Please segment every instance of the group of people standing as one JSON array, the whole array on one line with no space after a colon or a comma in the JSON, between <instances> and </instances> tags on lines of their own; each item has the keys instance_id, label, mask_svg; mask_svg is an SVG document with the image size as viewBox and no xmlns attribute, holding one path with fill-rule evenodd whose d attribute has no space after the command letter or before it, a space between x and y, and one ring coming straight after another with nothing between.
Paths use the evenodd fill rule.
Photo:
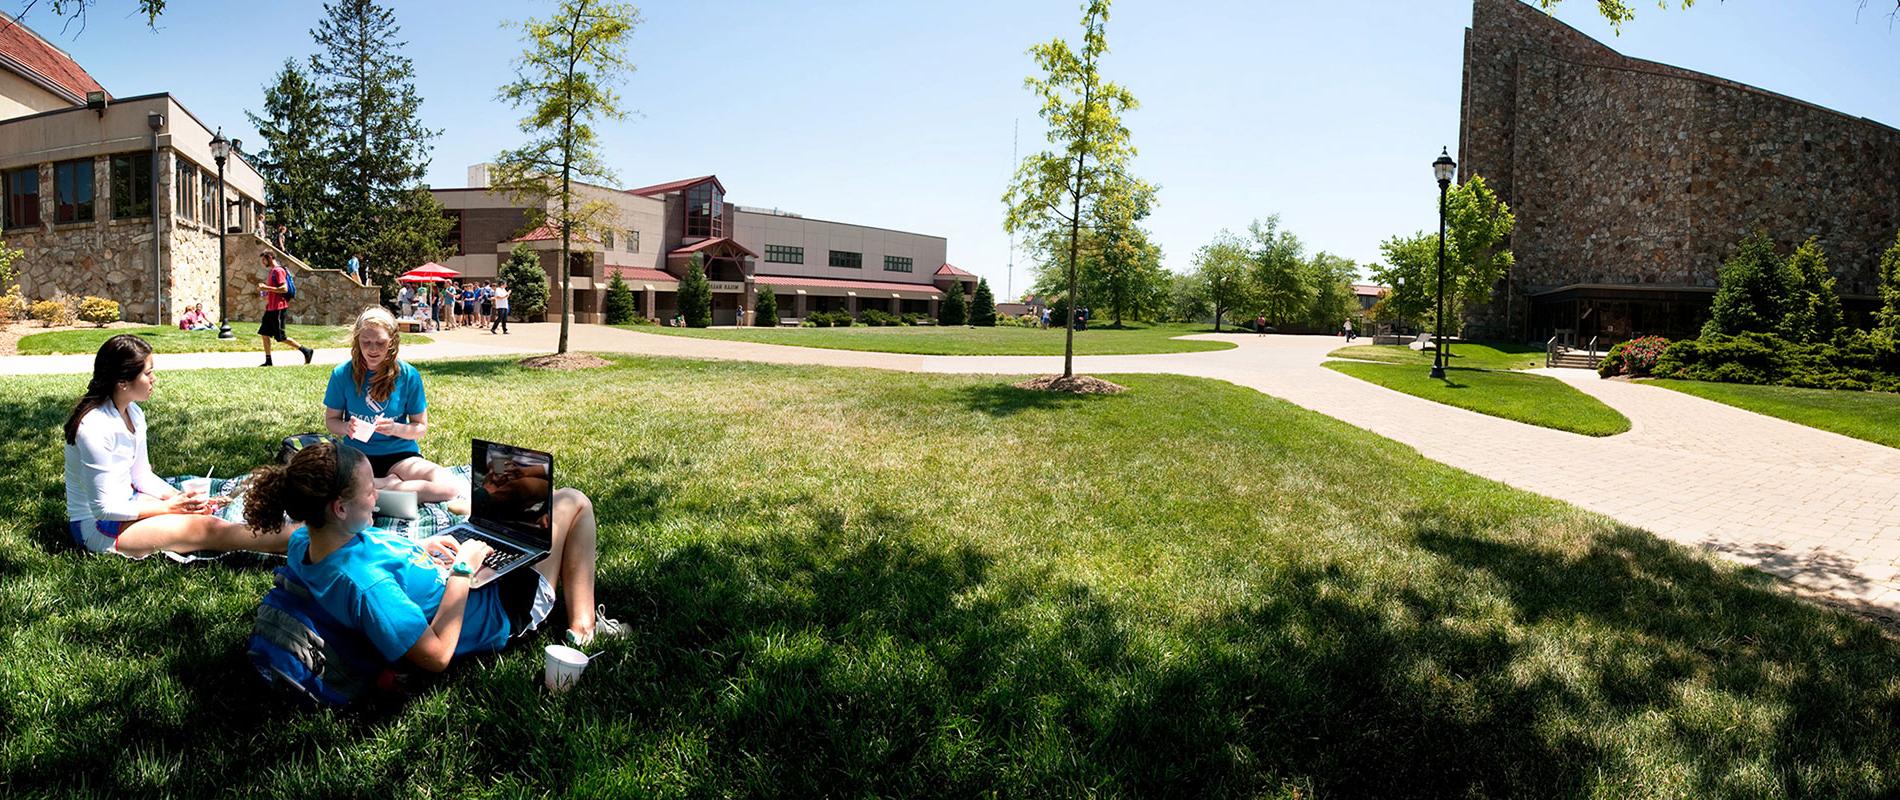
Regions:
<instances>
[{"instance_id":1,"label":"group of people standing","mask_svg":"<svg viewBox=\"0 0 1900 800\"><path fill-rule=\"evenodd\" d=\"M397 296L402 317L421 320L427 329L433 321L440 330L461 327L488 327L491 334L507 334L510 314L510 292L505 281L468 281L462 283L450 282L436 286L417 286L405 284Z\"/></svg>"}]
</instances>

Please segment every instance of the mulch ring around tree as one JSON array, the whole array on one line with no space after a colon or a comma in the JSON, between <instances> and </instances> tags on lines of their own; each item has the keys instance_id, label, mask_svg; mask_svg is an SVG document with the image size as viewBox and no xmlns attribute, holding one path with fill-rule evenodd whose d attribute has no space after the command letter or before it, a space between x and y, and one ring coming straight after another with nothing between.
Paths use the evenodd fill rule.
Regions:
<instances>
[{"instance_id":1,"label":"mulch ring around tree","mask_svg":"<svg viewBox=\"0 0 1900 800\"><path fill-rule=\"evenodd\" d=\"M610 366L611 362L590 353L566 353L528 358L517 362L522 366L535 369L566 370L575 370Z\"/></svg>"},{"instance_id":2,"label":"mulch ring around tree","mask_svg":"<svg viewBox=\"0 0 1900 800\"><path fill-rule=\"evenodd\" d=\"M1116 394L1126 391L1126 387L1093 377L1077 375L1072 377L1056 376L1044 376L1013 384L1017 388L1035 391L1046 391L1082 394Z\"/></svg>"}]
</instances>

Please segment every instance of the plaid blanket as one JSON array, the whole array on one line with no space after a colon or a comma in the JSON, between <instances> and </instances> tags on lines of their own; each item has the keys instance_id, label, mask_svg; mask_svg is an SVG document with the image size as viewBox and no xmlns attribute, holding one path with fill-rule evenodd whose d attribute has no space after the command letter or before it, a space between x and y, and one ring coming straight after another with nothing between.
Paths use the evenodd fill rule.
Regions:
<instances>
[{"instance_id":1,"label":"plaid blanket","mask_svg":"<svg viewBox=\"0 0 1900 800\"><path fill-rule=\"evenodd\" d=\"M415 539L427 538L464 521L466 517L453 514L448 511L445 503L420 504L418 519L410 520L379 516L372 523L379 528L404 533ZM243 523L243 501L241 490L248 475L231 478L213 478L211 493L213 497L226 496L232 499L217 513L221 519ZM470 468L464 465L449 467L451 472L464 481L469 480ZM182 482L196 476L165 477L166 482L174 488L181 488Z\"/></svg>"}]
</instances>

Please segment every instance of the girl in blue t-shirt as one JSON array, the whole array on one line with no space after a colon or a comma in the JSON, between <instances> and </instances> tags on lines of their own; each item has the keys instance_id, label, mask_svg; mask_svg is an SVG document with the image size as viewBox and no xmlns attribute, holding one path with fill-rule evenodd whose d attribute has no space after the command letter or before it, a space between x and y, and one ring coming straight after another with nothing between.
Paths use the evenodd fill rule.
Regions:
<instances>
[{"instance_id":1,"label":"girl in blue t-shirt","mask_svg":"<svg viewBox=\"0 0 1900 800\"><path fill-rule=\"evenodd\" d=\"M400 335L393 315L386 309L375 305L364 310L355 321L351 336L352 358L332 371L324 397L326 428L344 443L368 456L378 489L414 492L421 502L446 502L466 494L467 484L446 469L421 456L418 442L428 432L427 400L420 374L413 366L398 359ZM452 508L458 513L466 513L466 508Z\"/></svg>"},{"instance_id":2,"label":"girl in blue t-shirt","mask_svg":"<svg viewBox=\"0 0 1900 800\"><path fill-rule=\"evenodd\" d=\"M479 589L470 588L490 547L477 540L461 543L446 534L419 541L371 526L377 492L368 459L352 448L320 444L298 452L287 465L261 467L252 473L246 494L245 521L258 530L271 530L287 517L304 524L289 535L287 567L329 615L363 633L387 660L405 659L423 669L442 672L456 655L497 651L539 626L553 608L557 589L565 582L569 642L585 646L598 636L617 637L630 630L594 604L596 530L591 503L577 490L563 489L555 495L551 554L531 569L519 569Z\"/></svg>"}]
</instances>

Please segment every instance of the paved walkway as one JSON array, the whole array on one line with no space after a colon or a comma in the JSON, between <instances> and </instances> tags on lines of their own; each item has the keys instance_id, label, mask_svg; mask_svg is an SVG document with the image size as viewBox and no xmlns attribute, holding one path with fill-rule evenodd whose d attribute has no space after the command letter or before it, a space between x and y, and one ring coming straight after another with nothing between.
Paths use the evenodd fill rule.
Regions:
<instances>
[{"instance_id":1,"label":"paved walkway","mask_svg":"<svg viewBox=\"0 0 1900 800\"><path fill-rule=\"evenodd\" d=\"M1517 423L1415 398L1321 368L1325 353L1341 344L1331 337L1205 336L1236 342L1234 350L1184 354L1077 357L1077 370L1089 373L1173 373L1221 379L1262 391L1413 447L1426 457L1518 488L1557 498L1682 543L1699 546L1787 579L1805 591L1866 614L1900 621L1900 451L1638 383L1600 380L1587 370L1543 370L1602 400L1632 419L1632 431L1615 437L1593 438ZM1059 357L921 356L790 347L649 334L595 326L573 327L571 350L949 373L1041 374L1060 370ZM522 325L510 337L463 329L436 335L436 343L404 349L404 357L415 360L552 351L558 327ZM0 374L87 372L90 356L0 358ZM159 356L159 368L256 367L256 353ZM316 360L335 364L348 356L346 350L324 350Z\"/></svg>"}]
</instances>

